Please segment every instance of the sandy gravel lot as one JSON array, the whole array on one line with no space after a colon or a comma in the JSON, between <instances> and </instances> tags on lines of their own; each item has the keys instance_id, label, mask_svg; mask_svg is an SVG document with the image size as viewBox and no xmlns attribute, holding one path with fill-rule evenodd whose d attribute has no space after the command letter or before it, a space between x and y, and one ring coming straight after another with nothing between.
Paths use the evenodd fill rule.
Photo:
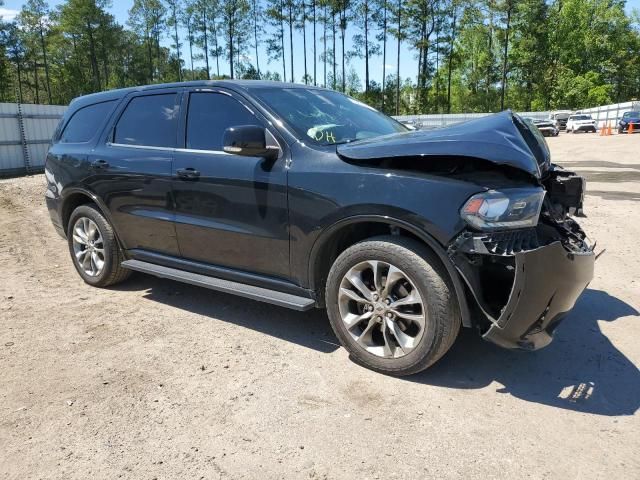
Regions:
<instances>
[{"instance_id":1,"label":"sandy gravel lot","mask_svg":"<svg viewBox=\"0 0 640 480\"><path fill-rule=\"evenodd\" d=\"M640 478L640 314L640 136L563 135L549 140L555 161L585 174L589 180L584 227L608 251L598 260L595 279L548 348L534 353L509 352L487 344L470 332L463 331L452 350L434 368L406 380L387 377L357 367L337 345L322 311L304 314L143 275L113 289L101 290L84 285L73 269L65 243L53 230L43 203L44 176L0 181L0 479L55 479L380 478Z\"/></svg>"}]
</instances>

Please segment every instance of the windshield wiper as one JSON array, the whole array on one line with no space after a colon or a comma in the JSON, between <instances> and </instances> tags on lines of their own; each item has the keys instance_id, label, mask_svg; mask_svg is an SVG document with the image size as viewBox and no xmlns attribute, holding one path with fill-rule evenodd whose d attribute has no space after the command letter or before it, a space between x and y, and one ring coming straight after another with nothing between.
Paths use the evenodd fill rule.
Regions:
<instances>
[{"instance_id":1,"label":"windshield wiper","mask_svg":"<svg viewBox=\"0 0 640 480\"><path fill-rule=\"evenodd\" d=\"M339 142L335 142L331 145L339 145L349 143L360 140L356 138L349 138L351 139L346 139Z\"/></svg>"}]
</instances>

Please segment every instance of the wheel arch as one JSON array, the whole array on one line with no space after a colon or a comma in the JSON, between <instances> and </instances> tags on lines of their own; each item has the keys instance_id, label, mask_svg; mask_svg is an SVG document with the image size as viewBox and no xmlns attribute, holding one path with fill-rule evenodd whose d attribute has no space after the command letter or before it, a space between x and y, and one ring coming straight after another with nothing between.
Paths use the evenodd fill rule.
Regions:
<instances>
[{"instance_id":1,"label":"wheel arch","mask_svg":"<svg viewBox=\"0 0 640 480\"><path fill-rule=\"evenodd\" d=\"M315 242L310 253L308 268L308 280L311 290L315 291L317 300L320 305L324 305L324 283L331 266L339 254L347 248L358 242L377 235L392 234L407 236L415 239L435 254L445 269L454 288L455 297L459 307L462 319L462 324L466 327L472 327L471 314L467 300L466 289L457 271L447 255L443 246L434 238L426 232L405 221L382 215L358 215L339 220L325 230Z\"/></svg>"},{"instance_id":2,"label":"wheel arch","mask_svg":"<svg viewBox=\"0 0 640 480\"><path fill-rule=\"evenodd\" d=\"M74 189L67 190L63 196L60 208L60 216L65 235L65 238L68 230L68 222L74 210L82 205L91 204L95 205L100 212L107 220L116 234L116 238L119 239L119 236L113 223L107 207L95 194L85 189L79 188L72 188Z\"/></svg>"}]
</instances>

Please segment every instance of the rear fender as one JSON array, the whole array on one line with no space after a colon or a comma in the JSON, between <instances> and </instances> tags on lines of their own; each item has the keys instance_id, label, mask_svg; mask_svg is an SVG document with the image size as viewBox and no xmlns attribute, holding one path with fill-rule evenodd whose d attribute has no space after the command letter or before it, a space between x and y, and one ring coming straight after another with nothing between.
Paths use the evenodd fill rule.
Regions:
<instances>
[{"instance_id":1,"label":"rear fender","mask_svg":"<svg viewBox=\"0 0 640 480\"><path fill-rule=\"evenodd\" d=\"M68 187L61 191L59 212L60 218L64 220L65 216L68 218L73 212L66 212L70 201L74 197L79 194L82 195L97 206L101 213L108 221L115 233L121 248L124 248L119 239L120 238L117 227L114 223L109 210L102 200L94 193L82 187ZM65 236L68 225L62 225L65 231Z\"/></svg>"}]
</instances>

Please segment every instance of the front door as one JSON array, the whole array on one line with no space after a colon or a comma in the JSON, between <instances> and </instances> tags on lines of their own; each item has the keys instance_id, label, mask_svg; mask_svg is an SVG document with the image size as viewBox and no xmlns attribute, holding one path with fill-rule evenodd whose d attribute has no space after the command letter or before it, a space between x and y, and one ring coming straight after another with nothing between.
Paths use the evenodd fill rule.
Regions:
<instances>
[{"instance_id":1,"label":"front door","mask_svg":"<svg viewBox=\"0 0 640 480\"><path fill-rule=\"evenodd\" d=\"M225 153L222 144L224 131L229 127L241 125L255 125L266 126L266 122L251 110L241 98L221 89L194 89L185 95L183 106L187 113L182 126L179 142L185 143L176 150L173 166L173 191L176 208L176 229L180 251L183 258L200 262L283 278L289 278L289 244L287 198L287 172L284 157L274 161Z\"/></svg>"}]
</instances>

